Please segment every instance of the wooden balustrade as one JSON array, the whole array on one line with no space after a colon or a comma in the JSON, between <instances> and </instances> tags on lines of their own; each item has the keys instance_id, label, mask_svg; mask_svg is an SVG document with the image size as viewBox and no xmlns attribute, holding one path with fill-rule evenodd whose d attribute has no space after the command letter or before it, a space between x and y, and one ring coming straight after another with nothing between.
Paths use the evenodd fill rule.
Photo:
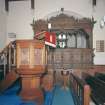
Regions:
<instances>
[{"instance_id":1,"label":"wooden balustrade","mask_svg":"<svg viewBox=\"0 0 105 105\"><path fill-rule=\"evenodd\" d=\"M16 46L15 40L14 42L10 42L0 53L0 68L2 71L4 76L3 76L5 79L6 74L12 70L16 65L16 61L15 63L16 59L16 48L15 44Z\"/></svg>"},{"instance_id":2,"label":"wooden balustrade","mask_svg":"<svg viewBox=\"0 0 105 105\"><path fill-rule=\"evenodd\" d=\"M76 105L89 105L90 101L90 89L89 85L87 85L85 81L84 81L78 77L74 75L71 73L70 76L70 82L71 86L70 84L71 87L73 98Z\"/></svg>"}]
</instances>

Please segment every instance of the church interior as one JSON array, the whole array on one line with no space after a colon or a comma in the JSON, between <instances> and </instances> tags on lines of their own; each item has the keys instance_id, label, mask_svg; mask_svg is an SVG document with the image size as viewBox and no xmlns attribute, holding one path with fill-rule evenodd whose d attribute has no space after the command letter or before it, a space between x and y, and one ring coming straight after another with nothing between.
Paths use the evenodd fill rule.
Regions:
<instances>
[{"instance_id":1,"label":"church interior","mask_svg":"<svg viewBox=\"0 0 105 105\"><path fill-rule=\"evenodd\" d=\"M105 0L0 0L0 105L105 105L105 42Z\"/></svg>"}]
</instances>

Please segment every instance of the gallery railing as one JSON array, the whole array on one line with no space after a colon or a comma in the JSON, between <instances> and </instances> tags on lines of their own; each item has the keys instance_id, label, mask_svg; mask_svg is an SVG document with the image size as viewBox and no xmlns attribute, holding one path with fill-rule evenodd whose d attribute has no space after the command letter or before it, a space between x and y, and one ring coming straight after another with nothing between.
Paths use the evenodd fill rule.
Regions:
<instances>
[{"instance_id":1,"label":"gallery railing","mask_svg":"<svg viewBox=\"0 0 105 105\"><path fill-rule=\"evenodd\" d=\"M78 77L71 73L70 76L70 84L73 98L75 105L89 105L90 101L90 89L89 85L86 84L85 81L84 81Z\"/></svg>"}]
</instances>

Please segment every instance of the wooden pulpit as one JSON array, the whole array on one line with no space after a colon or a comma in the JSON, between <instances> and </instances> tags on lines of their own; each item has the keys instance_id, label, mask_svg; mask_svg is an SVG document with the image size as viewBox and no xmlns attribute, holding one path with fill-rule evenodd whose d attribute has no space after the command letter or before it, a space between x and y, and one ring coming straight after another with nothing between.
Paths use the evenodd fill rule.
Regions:
<instances>
[{"instance_id":1,"label":"wooden pulpit","mask_svg":"<svg viewBox=\"0 0 105 105\"><path fill-rule=\"evenodd\" d=\"M43 100L43 93L40 88L40 79L41 75L45 72L46 67L47 51L45 47L45 45L44 41L36 40L18 40L16 41L17 55L17 72L20 76L22 81L21 83L22 87L20 93L20 97L21 95L22 99L27 100L35 100L41 103Z\"/></svg>"}]
</instances>

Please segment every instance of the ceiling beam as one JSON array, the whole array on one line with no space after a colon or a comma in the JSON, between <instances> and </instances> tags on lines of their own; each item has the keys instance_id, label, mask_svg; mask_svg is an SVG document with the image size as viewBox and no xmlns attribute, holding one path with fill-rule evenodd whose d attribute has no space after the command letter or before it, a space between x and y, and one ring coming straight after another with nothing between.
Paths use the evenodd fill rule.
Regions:
<instances>
[{"instance_id":1,"label":"ceiling beam","mask_svg":"<svg viewBox=\"0 0 105 105\"><path fill-rule=\"evenodd\" d=\"M93 6L96 6L96 0L92 0Z\"/></svg>"},{"instance_id":2,"label":"ceiling beam","mask_svg":"<svg viewBox=\"0 0 105 105\"><path fill-rule=\"evenodd\" d=\"M31 0L31 9L34 9L34 0Z\"/></svg>"},{"instance_id":3,"label":"ceiling beam","mask_svg":"<svg viewBox=\"0 0 105 105\"><path fill-rule=\"evenodd\" d=\"M5 9L8 13L9 7L9 0L5 0Z\"/></svg>"}]
</instances>

